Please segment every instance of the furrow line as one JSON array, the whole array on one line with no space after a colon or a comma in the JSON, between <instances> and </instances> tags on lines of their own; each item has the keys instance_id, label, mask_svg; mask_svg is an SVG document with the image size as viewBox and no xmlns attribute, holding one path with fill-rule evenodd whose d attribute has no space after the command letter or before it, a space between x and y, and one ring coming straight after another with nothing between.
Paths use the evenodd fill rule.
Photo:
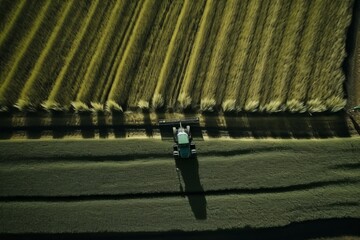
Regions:
<instances>
[{"instance_id":1,"label":"furrow line","mask_svg":"<svg viewBox=\"0 0 360 240\"><path fill-rule=\"evenodd\" d=\"M14 77L20 67L20 63L23 59L27 50L34 39L40 28L41 24L46 16L47 13L53 1L45 1L45 2L33 23L31 28L27 34L23 38L18 49L13 55L12 65L10 70L8 74L7 74L3 83L0 87L0 105L11 105L16 101L16 97L19 91L22 89L24 82L17 79L15 82Z\"/></svg>"},{"instance_id":2,"label":"furrow line","mask_svg":"<svg viewBox=\"0 0 360 240\"><path fill-rule=\"evenodd\" d=\"M177 191L171 192L148 192L140 193L118 194L101 194L73 196L12 196L10 197L0 196L0 202L65 202L94 201L118 200L137 199L166 198L179 196L183 197L202 196L211 196L234 195L249 195L272 194L278 194L290 192L294 192L314 189L335 186L341 186L358 185L360 181L352 179L343 179L345 180L329 181L323 181L287 186L283 186L267 188L249 189L239 189L235 188L229 189L207 190L201 191L186 191L182 192Z\"/></svg>"}]
</instances>

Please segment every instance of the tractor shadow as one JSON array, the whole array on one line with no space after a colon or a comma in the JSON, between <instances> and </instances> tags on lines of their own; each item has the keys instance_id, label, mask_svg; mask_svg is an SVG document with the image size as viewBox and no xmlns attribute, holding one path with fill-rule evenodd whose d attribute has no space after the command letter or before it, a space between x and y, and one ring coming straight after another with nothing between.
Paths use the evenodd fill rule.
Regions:
<instances>
[{"instance_id":1,"label":"tractor shadow","mask_svg":"<svg viewBox=\"0 0 360 240\"><path fill-rule=\"evenodd\" d=\"M179 159L175 158L175 162L177 170L178 178L179 178L180 190L184 197L187 197L192 211L196 219L203 220L207 219L207 212L206 208L207 206L207 202L205 197L205 193L200 181L199 172L199 164L196 155L194 158L188 159ZM185 186L184 190L181 182L180 175L183 180Z\"/></svg>"}]
</instances>

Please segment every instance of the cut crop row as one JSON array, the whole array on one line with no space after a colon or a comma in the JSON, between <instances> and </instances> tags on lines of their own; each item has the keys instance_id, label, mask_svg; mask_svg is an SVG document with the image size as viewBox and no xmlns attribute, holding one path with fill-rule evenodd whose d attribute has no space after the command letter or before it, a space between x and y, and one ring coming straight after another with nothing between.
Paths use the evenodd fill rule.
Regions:
<instances>
[{"instance_id":1,"label":"cut crop row","mask_svg":"<svg viewBox=\"0 0 360 240\"><path fill-rule=\"evenodd\" d=\"M345 56L345 44L346 30L350 23L353 0L333 1L280 0L270 1L246 0L213 1L167 0L159 4L156 0L136 1L101 1L81 2L41 0L33 2L19 0L15 2L4 0L1 12L4 17L0 21L0 85L0 111L12 106L22 109L38 109L40 104L46 110L57 110L68 109L71 105L76 111L89 110L153 109L165 109L179 111L190 108L195 110L210 111L216 110L229 111L258 111L275 112L280 111L301 112L338 111L345 106L343 84L346 79L341 67Z\"/></svg>"}]
</instances>

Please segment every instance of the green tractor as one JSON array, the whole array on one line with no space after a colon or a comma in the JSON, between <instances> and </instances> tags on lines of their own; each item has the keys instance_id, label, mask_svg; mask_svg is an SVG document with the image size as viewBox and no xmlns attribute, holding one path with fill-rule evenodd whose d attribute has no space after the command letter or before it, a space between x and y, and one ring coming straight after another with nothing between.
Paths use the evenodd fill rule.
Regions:
<instances>
[{"instance_id":1,"label":"green tractor","mask_svg":"<svg viewBox=\"0 0 360 240\"><path fill-rule=\"evenodd\" d=\"M196 118L188 118L190 119L178 120L160 120L159 122L159 126L163 126L170 125L172 126L172 131L173 139L175 143L173 146L173 156L177 159L188 159L192 158L196 156L196 149L195 144L191 141L193 140L190 128L190 125L186 125L185 129L182 125L183 124L198 124L200 119Z\"/></svg>"},{"instance_id":2,"label":"green tractor","mask_svg":"<svg viewBox=\"0 0 360 240\"><path fill-rule=\"evenodd\" d=\"M183 128L181 123L180 121L180 126L179 128L173 127L173 134L175 145L174 143L173 150L173 156L176 158L191 158L191 157L196 155L196 152L195 145L192 141L192 138L189 125L186 126L186 128Z\"/></svg>"}]
</instances>

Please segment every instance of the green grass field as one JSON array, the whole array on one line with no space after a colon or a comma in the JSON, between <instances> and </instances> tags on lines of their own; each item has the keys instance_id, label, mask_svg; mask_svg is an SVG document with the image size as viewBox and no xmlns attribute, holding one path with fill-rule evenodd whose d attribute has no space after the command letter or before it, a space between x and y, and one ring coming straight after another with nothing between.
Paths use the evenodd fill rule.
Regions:
<instances>
[{"instance_id":1,"label":"green grass field","mask_svg":"<svg viewBox=\"0 0 360 240\"><path fill-rule=\"evenodd\" d=\"M360 192L360 175L358 158L360 146L359 138L345 139L311 140L213 140L196 142L199 154L197 160L176 162L171 155L171 142L156 140L102 140L2 141L0 145L0 185L1 233L23 233L100 232L149 232L178 230L191 231L272 227L310 220L340 218L360 218L360 209L358 199ZM181 170L177 176L176 166Z\"/></svg>"},{"instance_id":2,"label":"green grass field","mask_svg":"<svg viewBox=\"0 0 360 240\"><path fill-rule=\"evenodd\" d=\"M165 0L160 3L152 0L136 1L75 1L41 0L37 1L3 0L1 4L0 35L0 107L2 111L15 107L21 110L35 109L58 110L73 108L79 111L111 109L109 110L162 108L180 111L186 108L205 111L258 111L275 112L280 111L303 112L339 111L345 106L346 101L343 89L345 78L342 67L345 56L345 42L347 30L352 16L353 0L321 0L317 1L297 0L245 0L211 1Z\"/></svg>"}]
</instances>

